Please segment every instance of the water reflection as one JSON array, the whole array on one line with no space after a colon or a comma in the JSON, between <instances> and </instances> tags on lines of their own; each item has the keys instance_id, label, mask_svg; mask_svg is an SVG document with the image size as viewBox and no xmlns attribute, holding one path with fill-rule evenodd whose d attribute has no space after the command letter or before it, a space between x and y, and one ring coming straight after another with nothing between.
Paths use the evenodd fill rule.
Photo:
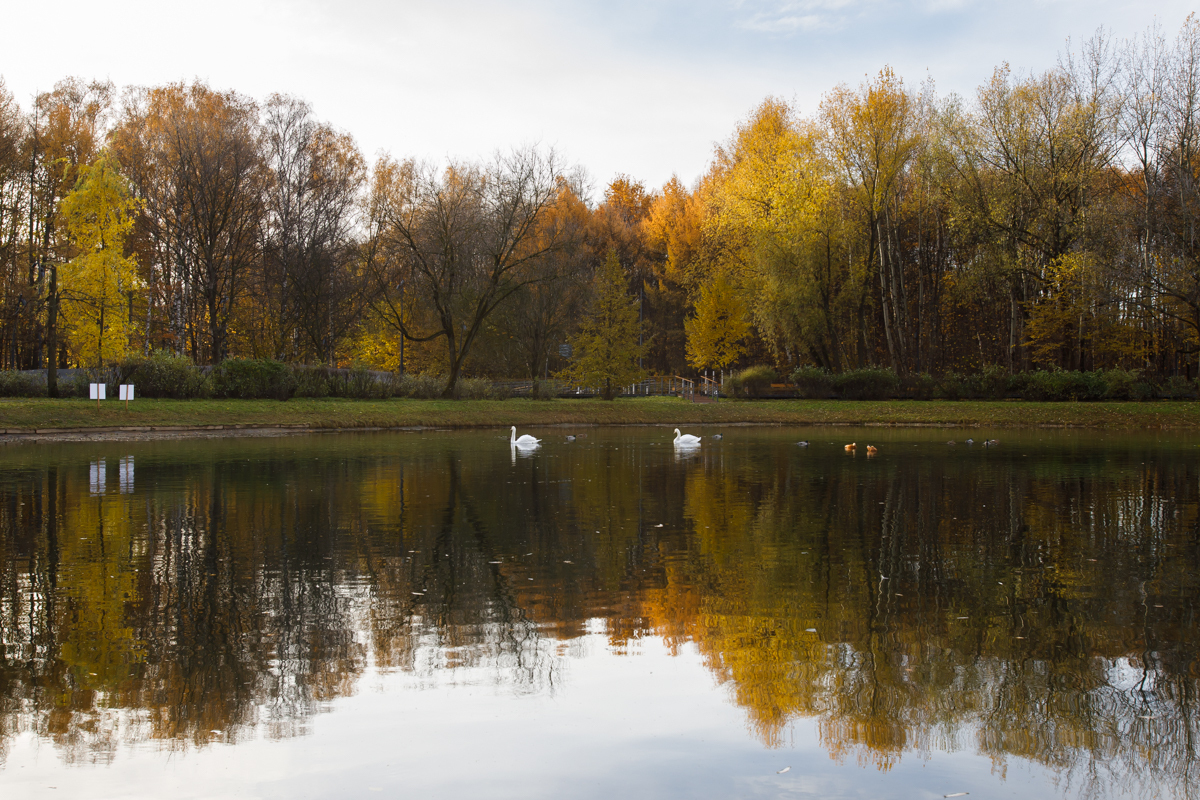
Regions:
<instances>
[{"instance_id":1,"label":"water reflection","mask_svg":"<svg viewBox=\"0 0 1200 800\"><path fill-rule=\"evenodd\" d=\"M817 719L822 743L835 758L887 770L905 754L964 749L986 753L1000 776L1014 757L1044 764L1072 790L1189 793L1197 789L1197 582L1192 569L1200 550L1199 461L1186 442L1008 434L1001 448L949 448L936 434L872 433L879 455L848 454L825 433L744 431L682 454L657 432L598 431L571 444L552 442L527 454L490 435L452 433L224 442L113 444L9 449L0 468L0 638L0 758L21 731L51 741L67 760L104 762L125 742L157 740L166 748L236 740L249 731L296 736L331 699L353 694L369 668L407 671L419 679L481 668L509 692L552 695L567 678L573 643L600 624L615 651L635 653L637 639L656 636L673 649L692 644L744 714L751 733L767 746L783 745L795 720ZM108 491L108 463L117 467L117 493Z\"/></svg>"}]
</instances>

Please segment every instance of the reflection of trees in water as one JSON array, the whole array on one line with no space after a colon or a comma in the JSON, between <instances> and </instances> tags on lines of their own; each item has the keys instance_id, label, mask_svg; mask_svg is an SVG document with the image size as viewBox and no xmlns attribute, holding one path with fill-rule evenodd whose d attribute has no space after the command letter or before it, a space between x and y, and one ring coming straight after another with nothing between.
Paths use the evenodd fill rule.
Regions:
<instances>
[{"instance_id":1,"label":"reflection of trees in water","mask_svg":"<svg viewBox=\"0 0 1200 800\"><path fill-rule=\"evenodd\" d=\"M110 760L120 742L160 739L169 747L218 739L235 740L254 727L270 736L292 736L327 701L351 694L370 660L379 666L418 670L466 665L492 667L499 681L530 692L551 681L553 660L496 564L487 524L474 512L452 466L448 484L424 479L419 468L398 494L442 492L438 526L405 525L403 502L396 520L363 496L391 478L357 464L305 474L290 463L236 461L173 468L167 465L140 480L149 487L142 495L88 496L86 464L11 475L0 492L0 547L5 555L0 612L0 748L23 729L55 741L68 760Z\"/></svg>"},{"instance_id":2,"label":"reflection of trees in water","mask_svg":"<svg viewBox=\"0 0 1200 800\"><path fill-rule=\"evenodd\" d=\"M1195 582L1186 560L1163 555L1198 548L1195 464L1117 465L1081 472L1077 463L1063 473L1033 473L1014 458L963 472L950 460L910 458L864 465L861 461L760 461L737 473L698 470L689 477L687 507L699 540L658 598L655 621L666 633L686 628L750 716L751 726L767 744L777 744L792 719L815 716L829 752L889 767L903 751L978 747L1002 768L1010 755L1029 758L1059 770L1067 783L1091 793L1153 781L1174 792L1196 792L1196 721L1192 707L1197 685ZM723 510L736 497L750 498L737 513Z\"/></svg>"},{"instance_id":3,"label":"reflection of trees in water","mask_svg":"<svg viewBox=\"0 0 1200 800\"><path fill-rule=\"evenodd\" d=\"M430 683L483 676L516 692L549 691L561 680L560 647L604 620L615 653L632 651L640 637L659 636L674 650L692 641L767 745L782 744L794 719L813 717L831 754L887 768L908 751L970 748L990 755L1001 772L1012 755L1046 764L1083 791L1156 783L1179 795L1196 788L1196 558L1200 553L1197 464L1130 451L1023 459L1003 452L963 458L897 455L873 460L780 450L739 451L730 441L677 463L671 448L617 446L598 435L593 442L512 461L505 446L482 450L472 438L408 452L302 449L256 453L249 444L151 466L139 455L138 494L91 497L86 462L8 467L0 483L0 637L0 748L22 729L55 741L69 758L108 759L121 741L159 739L170 747L259 731L290 736L328 701L352 693L368 667L405 670Z\"/></svg>"}]
</instances>

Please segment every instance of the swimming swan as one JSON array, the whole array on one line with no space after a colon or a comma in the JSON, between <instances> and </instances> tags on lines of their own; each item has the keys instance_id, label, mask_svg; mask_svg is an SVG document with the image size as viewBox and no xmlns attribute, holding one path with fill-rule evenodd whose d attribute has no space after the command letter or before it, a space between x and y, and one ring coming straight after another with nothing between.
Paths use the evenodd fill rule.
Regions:
<instances>
[{"instance_id":1,"label":"swimming swan","mask_svg":"<svg viewBox=\"0 0 1200 800\"><path fill-rule=\"evenodd\" d=\"M682 434L677 427L674 431L675 435L673 442L675 447L688 447L700 445L701 441L700 437L688 434Z\"/></svg>"},{"instance_id":2,"label":"swimming swan","mask_svg":"<svg viewBox=\"0 0 1200 800\"><path fill-rule=\"evenodd\" d=\"M516 427L512 425L511 430L510 446L526 448L539 446L540 440L530 435L522 435L519 439L516 435Z\"/></svg>"}]
</instances>

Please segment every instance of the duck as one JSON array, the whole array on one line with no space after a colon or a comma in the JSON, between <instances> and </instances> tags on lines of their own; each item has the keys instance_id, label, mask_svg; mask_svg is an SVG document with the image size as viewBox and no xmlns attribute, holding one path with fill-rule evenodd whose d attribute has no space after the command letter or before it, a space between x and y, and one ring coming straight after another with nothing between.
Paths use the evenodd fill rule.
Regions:
<instances>
[{"instance_id":1,"label":"duck","mask_svg":"<svg viewBox=\"0 0 1200 800\"><path fill-rule=\"evenodd\" d=\"M876 447L868 444L867 449L867 455L870 456L875 455L878 451Z\"/></svg>"},{"instance_id":2,"label":"duck","mask_svg":"<svg viewBox=\"0 0 1200 800\"><path fill-rule=\"evenodd\" d=\"M807 447L809 446L809 442L807 440L803 440L796 443L799 447Z\"/></svg>"},{"instance_id":3,"label":"duck","mask_svg":"<svg viewBox=\"0 0 1200 800\"><path fill-rule=\"evenodd\" d=\"M540 444L540 440L527 434L518 438L516 435L516 427L512 425L511 430L510 446L525 448L535 447Z\"/></svg>"},{"instance_id":4,"label":"duck","mask_svg":"<svg viewBox=\"0 0 1200 800\"><path fill-rule=\"evenodd\" d=\"M971 438L969 438L964 441L968 445L973 445L975 441Z\"/></svg>"},{"instance_id":5,"label":"duck","mask_svg":"<svg viewBox=\"0 0 1200 800\"><path fill-rule=\"evenodd\" d=\"M856 443L852 443L844 445L844 450L847 452L855 452L857 447Z\"/></svg>"},{"instance_id":6,"label":"duck","mask_svg":"<svg viewBox=\"0 0 1200 800\"><path fill-rule=\"evenodd\" d=\"M983 442L983 446L988 447L996 446L1000 444L999 440L993 439L989 440L986 440Z\"/></svg>"},{"instance_id":7,"label":"duck","mask_svg":"<svg viewBox=\"0 0 1200 800\"><path fill-rule=\"evenodd\" d=\"M720 434L714 434L711 438L718 441L722 439L724 435Z\"/></svg>"},{"instance_id":8,"label":"duck","mask_svg":"<svg viewBox=\"0 0 1200 800\"><path fill-rule=\"evenodd\" d=\"M576 441L576 436L572 435L567 435L566 437L566 441L568 442L572 442Z\"/></svg>"},{"instance_id":9,"label":"duck","mask_svg":"<svg viewBox=\"0 0 1200 800\"><path fill-rule=\"evenodd\" d=\"M680 429L674 429L675 437L673 442L676 447L685 447L698 446L701 442L700 437L688 434L681 434Z\"/></svg>"}]
</instances>

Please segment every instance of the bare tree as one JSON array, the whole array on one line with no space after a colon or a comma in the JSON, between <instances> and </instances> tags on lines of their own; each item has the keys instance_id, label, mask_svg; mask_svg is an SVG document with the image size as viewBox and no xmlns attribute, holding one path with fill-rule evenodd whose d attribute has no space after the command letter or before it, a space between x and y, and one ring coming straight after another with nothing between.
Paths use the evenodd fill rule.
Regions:
<instances>
[{"instance_id":1,"label":"bare tree","mask_svg":"<svg viewBox=\"0 0 1200 800\"><path fill-rule=\"evenodd\" d=\"M520 289L497 315L495 326L501 337L513 343L530 378L536 382L539 376L547 373L556 346L564 343L587 304L587 294L591 278L593 254L585 243L585 232L590 211L579 197L579 189L562 179L558 201L544 224L553 231L560 245L535 265L533 279Z\"/></svg>"},{"instance_id":2,"label":"bare tree","mask_svg":"<svg viewBox=\"0 0 1200 800\"><path fill-rule=\"evenodd\" d=\"M365 163L352 138L314 120L307 102L274 94L267 101L264 134L271 179L267 195L263 297L276 316L274 356L291 360L305 360L312 356L332 366L337 345L358 320L371 296L369 274L361 267L352 235L365 175Z\"/></svg>"},{"instance_id":3,"label":"bare tree","mask_svg":"<svg viewBox=\"0 0 1200 800\"><path fill-rule=\"evenodd\" d=\"M373 261L386 320L412 342L445 338L448 380L443 396L453 397L462 366L490 315L520 288L546 280L546 273L537 267L561 246L561 228L544 224L559 197L560 164L553 151L544 154L533 147L498 155L488 164L452 163L444 171L427 164L381 162L377 167L372 207L391 258ZM401 284L410 287L423 306L428 325L419 325L398 310L396 291Z\"/></svg>"}]
</instances>

